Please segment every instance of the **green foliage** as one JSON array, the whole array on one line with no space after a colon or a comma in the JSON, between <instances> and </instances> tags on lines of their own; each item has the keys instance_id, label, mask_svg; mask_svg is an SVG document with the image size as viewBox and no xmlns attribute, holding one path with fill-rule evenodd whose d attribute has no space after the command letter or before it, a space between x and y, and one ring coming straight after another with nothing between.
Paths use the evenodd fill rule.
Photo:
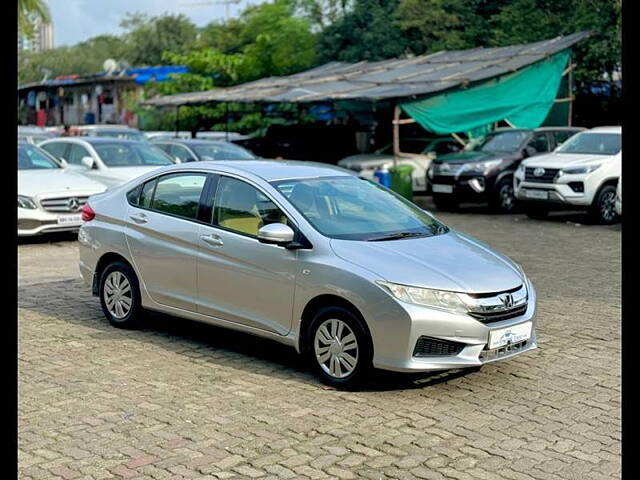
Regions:
<instances>
[{"instance_id":1,"label":"green foliage","mask_svg":"<svg viewBox=\"0 0 640 480\"><path fill-rule=\"evenodd\" d=\"M390 21L398 4L397 0L356 0L353 10L347 13L336 22L326 27L320 34L318 57L321 63L336 60L348 62L355 62L363 60L376 61L396 57L404 53L406 45L406 41L399 27Z\"/></svg>"},{"instance_id":2,"label":"green foliage","mask_svg":"<svg viewBox=\"0 0 640 480\"><path fill-rule=\"evenodd\" d=\"M18 0L18 28L20 32L28 36L32 35L34 32L33 20L36 18L47 24L51 19L49 9L44 0Z\"/></svg>"},{"instance_id":3,"label":"green foliage","mask_svg":"<svg viewBox=\"0 0 640 480\"><path fill-rule=\"evenodd\" d=\"M162 56L164 52L185 53L196 41L197 30L194 24L184 15L166 15L155 17L150 17L139 14L128 14L120 24L127 32L124 37L128 45L128 60L136 66L157 65L162 62Z\"/></svg>"}]
</instances>

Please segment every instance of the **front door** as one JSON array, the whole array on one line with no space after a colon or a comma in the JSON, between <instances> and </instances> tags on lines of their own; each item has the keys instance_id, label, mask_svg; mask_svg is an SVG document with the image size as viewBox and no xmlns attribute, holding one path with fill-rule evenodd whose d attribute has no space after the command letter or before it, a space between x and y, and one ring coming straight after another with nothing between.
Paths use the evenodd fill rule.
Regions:
<instances>
[{"instance_id":1,"label":"front door","mask_svg":"<svg viewBox=\"0 0 640 480\"><path fill-rule=\"evenodd\" d=\"M129 197L129 205L126 220L126 237L133 260L140 273L145 286L152 299L160 304L191 311L196 311L197 286L196 281L196 260L199 243L199 226L197 218L201 197L207 178L207 173L185 172L164 175L148 181L141 187L139 192L133 192Z\"/></svg>"},{"instance_id":2,"label":"front door","mask_svg":"<svg viewBox=\"0 0 640 480\"><path fill-rule=\"evenodd\" d=\"M197 280L198 286L198 312L203 314L284 335L288 333L291 327L297 258L296 250L288 250L283 247L260 243L257 239L257 232L260 227L272 223L285 223L290 222L279 208L262 192L250 184L232 177L220 176L214 198L211 225L200 225L200 246L198 256Z\"/></svg>"}]
</instances>

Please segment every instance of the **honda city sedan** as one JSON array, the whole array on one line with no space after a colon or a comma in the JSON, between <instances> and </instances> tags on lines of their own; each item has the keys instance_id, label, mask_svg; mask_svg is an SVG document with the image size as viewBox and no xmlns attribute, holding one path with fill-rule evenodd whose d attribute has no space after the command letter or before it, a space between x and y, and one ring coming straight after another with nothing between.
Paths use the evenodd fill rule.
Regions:
<instances>
[{"instance_id":1,"label":"honda city sedan","mask_svg":"<svg viewBox=\"0 0 640 480\"><path fill-rule=\"evenodd\" d=\"M241 162L196 162L163 167L90 199L83 209L84 223L79 232L81 274L101 303L105 317L116 327L135 327L146 309L234 329L275 340L291 346L309 359L323 381L339 388L354 388L376 368L401 372L417 372L476 367L537 348L535 329L536 292L519 265L476 240L443 224L427 212L384 187L337 167L307 162L250 160Z\"/></svg>"}]
</instances>

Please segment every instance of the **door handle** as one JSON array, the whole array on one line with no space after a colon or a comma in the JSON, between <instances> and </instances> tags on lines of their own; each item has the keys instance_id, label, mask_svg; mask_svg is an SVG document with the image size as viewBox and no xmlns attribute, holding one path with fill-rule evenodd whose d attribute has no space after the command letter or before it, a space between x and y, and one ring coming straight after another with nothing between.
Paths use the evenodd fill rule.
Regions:
<instances>
[{"instance_id":1,"label":"door handle","mask_svg":"<svg viewBox=\"0 0 640 480\"><path fill-rule=\"evenodd\" d=\"M129 217L135 222L139 224L143 224L148 222L146 215L143 213L137 213L139 214L134 214Z\"/></svg>"},{"instance_id":2,"label":"door handle","mask_svg":"<svg viewBox=\"0 0 640 480\"><path fill-rule=\"evenodd\" d=\"M201 235L200 237L202 241L213 247L218 247L223 246L223 242L221 238L217 235L212 234L210 235Z\"/></svg>"}]
</instances>

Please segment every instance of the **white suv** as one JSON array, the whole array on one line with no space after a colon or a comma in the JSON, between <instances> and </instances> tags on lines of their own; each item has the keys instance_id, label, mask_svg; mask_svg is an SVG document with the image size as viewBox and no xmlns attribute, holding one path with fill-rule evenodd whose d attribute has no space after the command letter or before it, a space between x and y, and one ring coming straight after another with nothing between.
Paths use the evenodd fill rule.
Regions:
<instances>
[{"instance_id":1,"label":"white suv","mask_svg":"<svg viewBox=\"0 0 640 480\"><path fill-rule=\"evenodd\" d=\"M577 208L587 210L594 221L610 225L620 219L615 210L616 189L621 172L621 126L593 128L576 134L550 153L525 160L521 163L514 176L514 188L516 197L529 217L534 218L543 218L553 209L573 209Z\"/></svg>"}]
</instances>

